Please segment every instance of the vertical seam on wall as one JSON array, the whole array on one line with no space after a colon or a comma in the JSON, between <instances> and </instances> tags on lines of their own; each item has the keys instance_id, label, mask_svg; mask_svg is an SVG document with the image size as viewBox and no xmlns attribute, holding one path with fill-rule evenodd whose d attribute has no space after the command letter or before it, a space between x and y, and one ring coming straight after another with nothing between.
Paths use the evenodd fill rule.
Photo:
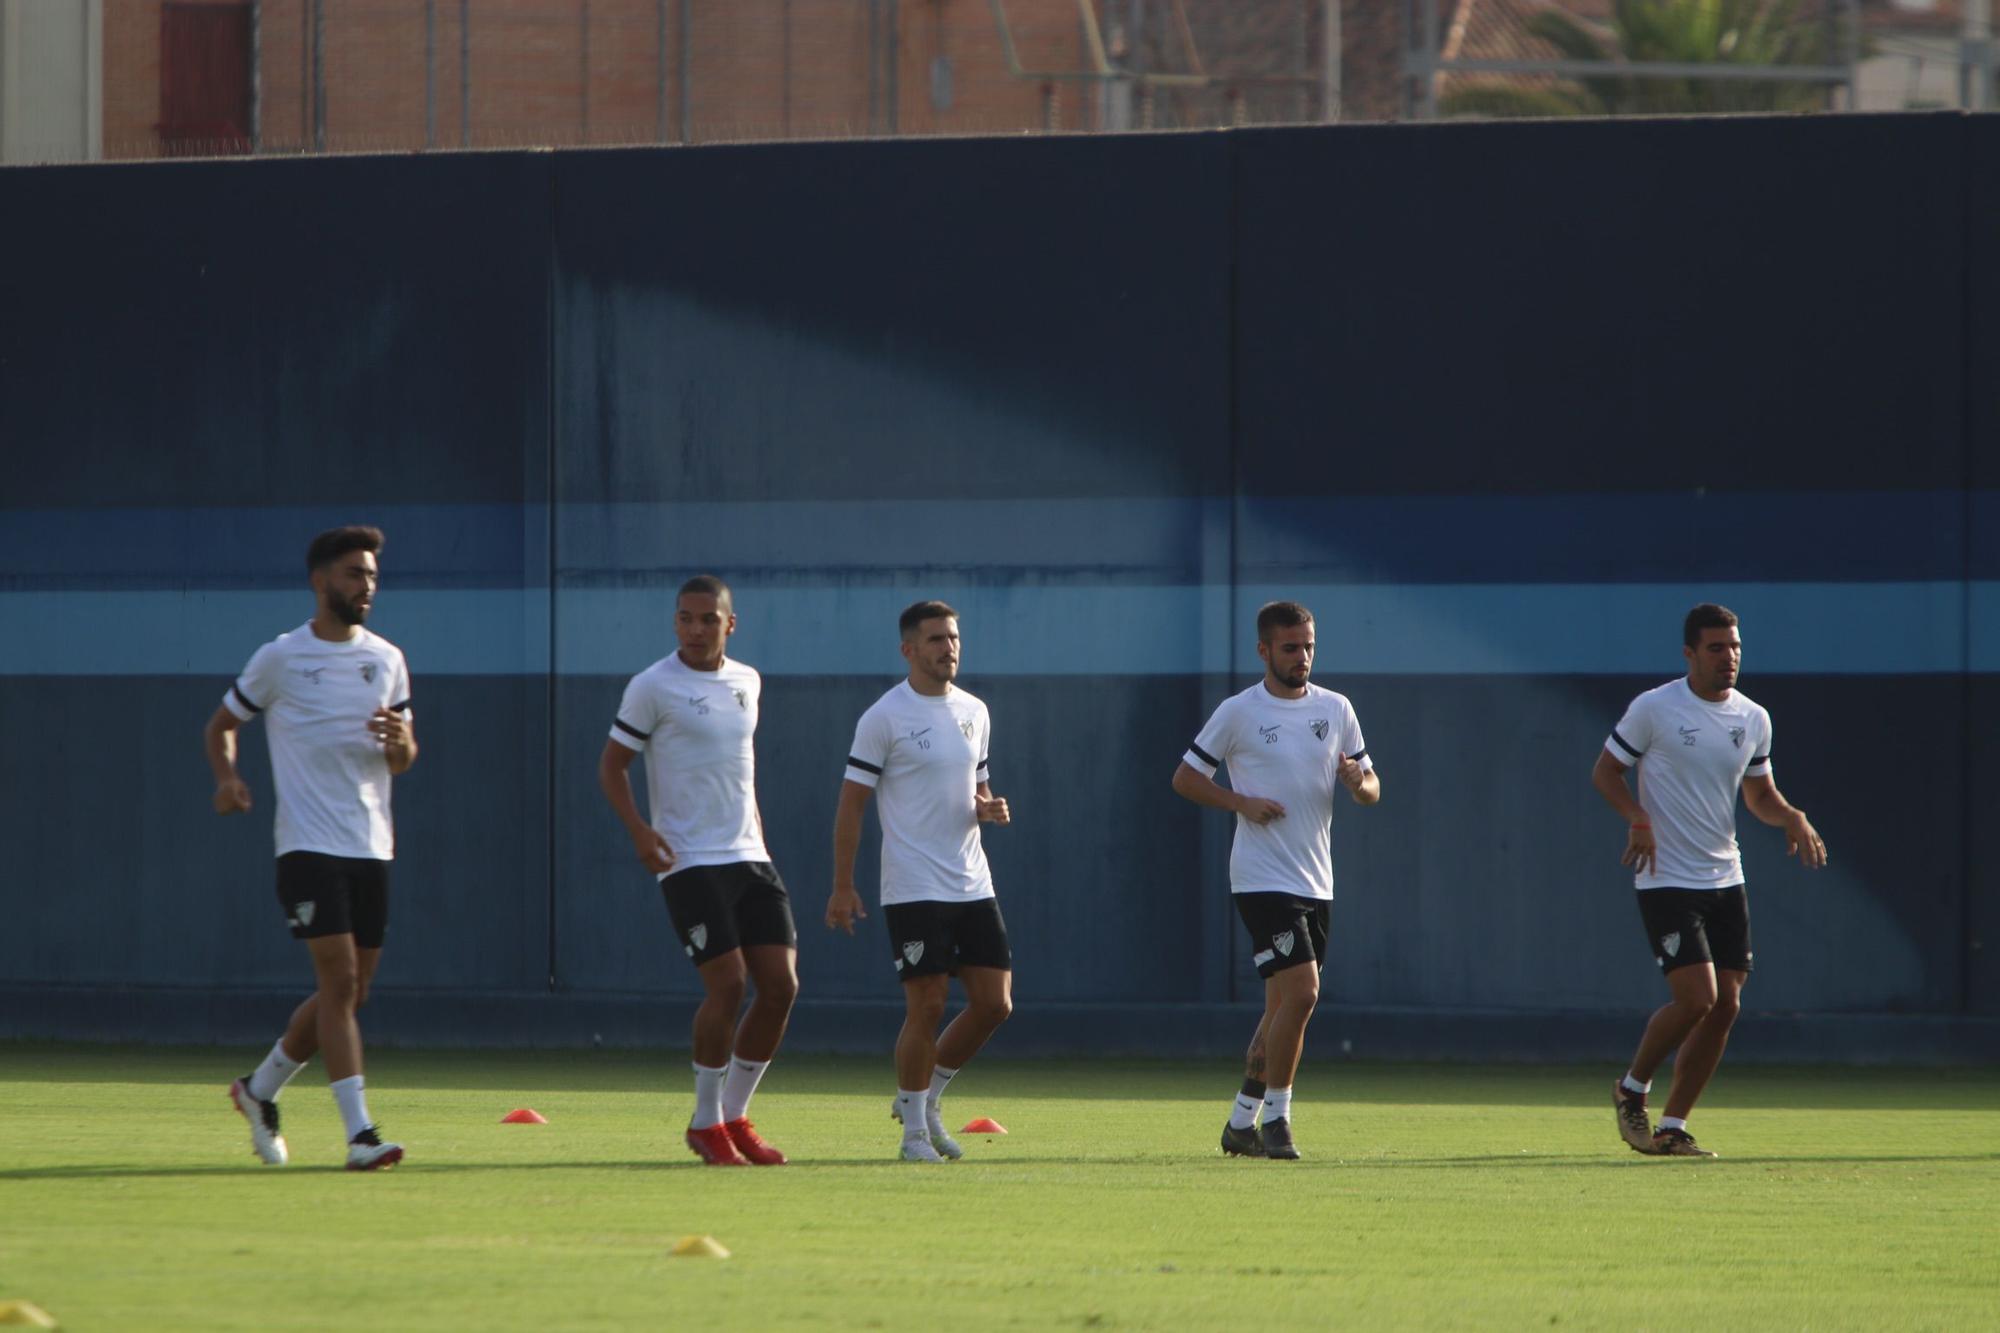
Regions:
<instances>
[{"instance_id":1,"label":"vertical seam on wall","mask_svg":"<svg viewBox=\"0 0 2000 1333\"><path fill-rule=\"evenodd\" d=\"M1239 570L1239 524L1242 499L1239 401L1239 356L1238 265L1241 215L1240 164L1234 135L1225 129L1223 143L1226 159L1226 281L1225 292L1227 440L1227 570L1228 601L1225 664L1230 689L1237 678ZM1235 939L1225 914L1222 932L1224 956L1225 1001L1240 999L1234 953L1229 943Z\"/></svg>"},{"instance_id":2,"label":"vertical seam on wall","mask_svg":"<svg viewBox=\"0 0 2000 1333\"><path fill-rule=\"evenodd\" d=\"M557 405L558 401L556 327L559 165L555 154L546 158L549 174L544 298L545 490L545 560L548 641L545 668L545 813L547 933L547 990L557 990L557 769L558 740L557 583L558 496L557 491Z\"/></svg>"},{"instance_id":3,"label":"vertical seam on wall","mask_svg":"<svg viewBox=\"0 0 2000 1333\"><path fill-rule=\"evenodd\" d=\"M1971 285L1973 277L1972 185L1974 119L1962 113L1956 120L1960 136L1960 167L1958 175L1960 248L1957 290L1960 320L1958 368L1961 533L1959 731L1959 960L1958 1011L1962 1016L1972 1013L1975 950L1974 869L1971 846L1974 815L1972 789L1973 761L1971 730L1974 702L1972 675L1973 485L1973 301Z\"/></svg>"}]
</instances>

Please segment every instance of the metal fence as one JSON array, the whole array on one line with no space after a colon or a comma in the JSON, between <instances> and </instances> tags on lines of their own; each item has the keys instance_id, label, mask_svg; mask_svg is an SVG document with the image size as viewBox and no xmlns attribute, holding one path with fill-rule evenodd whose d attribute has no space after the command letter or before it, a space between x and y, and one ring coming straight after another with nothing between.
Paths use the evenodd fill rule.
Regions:
<instances>
[{"instance_id":1,"label":"metal fence","mask_svg":"<svg viewBox=\"0 0 2000 1333\"><path fill-rule=\"evenodd\" d=\"M865 136L1127 131L1355 120L1976 107L1991 104L1990 0L1042 0L0 0L0 161L705 142Z\"/></svg>"}]
</instances>

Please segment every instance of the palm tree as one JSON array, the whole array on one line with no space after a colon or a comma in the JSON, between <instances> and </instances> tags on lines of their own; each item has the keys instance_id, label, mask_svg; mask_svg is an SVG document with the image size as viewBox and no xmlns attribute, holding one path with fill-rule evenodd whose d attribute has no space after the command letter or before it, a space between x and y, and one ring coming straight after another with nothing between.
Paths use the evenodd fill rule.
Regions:
<instances>
[{"instance_id":1,"label":"palm tree","mask_svg":"<svg viewBox=\"0 0 2000 1333\"><path fill-rule=\"evenodd\" d=\"M1794 111L1823 109L1826 90L1815 83L1741 78L1637 78L1615 74L1616 62L1758 65L1819 64L1827 57L1826 33L1820 23L1798 20L1798 0L1615 0L1609 42L1577 20L1556 10L1545 10L1529 19L1526 30L1553 48L1557 59L1606 63L1606 75L1577 77L1555 87L1531 88L1492 83L1454 89L1440 103L1444 114L1500 117Z\"/></svg>"}]
</instances>

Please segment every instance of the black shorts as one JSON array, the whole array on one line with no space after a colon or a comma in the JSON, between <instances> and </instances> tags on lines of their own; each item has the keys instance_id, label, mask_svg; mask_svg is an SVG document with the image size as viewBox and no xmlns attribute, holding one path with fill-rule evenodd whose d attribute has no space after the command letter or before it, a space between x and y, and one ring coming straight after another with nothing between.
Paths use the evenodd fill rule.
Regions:
<instances>
[{"instance_id":1,"label":"black shorts","mask_svg":"<svg viewBox=\"0 0 2000 1333\"><path fill-rule=\"evenodd\" d=\"M1712 962L1718 968L1747 972L1752 970L1751 930L1746 888L1740 885L1722 889L1657 888L1637 891L1638 906L1654 954L1663 974L1685 966Z\"/></svg>"},{"instance_id":2,"label":"black shorts","mask_svg":"<svg viewBox=\"0 0 2000 1333\"><path fill-rule=\"evenodd\" d=\"M1330 901L1276 892L1247 892L1233 895L1238 911L1252 939L1252 961L1261 977L1268 979L1278 972L1303 963L1324 964L1330 916Z\"/></svg>"},{"instance_id":3,"label":"black shorts","mask_svg":"<svg viewBox=\"0 0 2000 1333\"><path fill-rule=\"evenodd\" d=\"M375 859L342 857L309 851L293 851L277 857L276 891L295 940L351 934L357 948L378 949L384 945L388 913L389 862Z\"/></svg>"},{"instance_id":4,"label":"black shorts","mask_svg":"<svg viewBox=\"0 0 2000 1333\"><path fill-rule=\"evenodd\" d=\"M796 948L797 934L786 888L771 862L738 862L726 864L695 866L670 874L660 882L667 909L686 953L699 966L741 947L771 945Z\"/></svg>"},{"instance_id":5,"label":"black shorts","mask_svg":"<svg viewBox=\"0 0 2000 1333\"><path fill-rule=\"evenodd\" d=\"M882 911L889 934L892 956L899 980L907 981L924 976L957 973L962 966L988 967L1011 972L1011 947L996 897L963 902L921 901L884 905Z\"/></svg>"}]
</instances>

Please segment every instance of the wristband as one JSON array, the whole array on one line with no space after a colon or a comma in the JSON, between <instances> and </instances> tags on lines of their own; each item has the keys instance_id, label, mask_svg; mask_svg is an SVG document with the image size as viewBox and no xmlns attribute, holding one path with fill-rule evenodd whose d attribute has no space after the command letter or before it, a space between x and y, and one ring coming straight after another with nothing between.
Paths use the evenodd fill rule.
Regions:
<instances>
[{"instance_id":1,"label":"wristband","mask_svg":"<svg viewBox=\"0 0 2000 1333\"><path fill-rule=\"evenodd\" d=\"M1629 827L1637 829L1650 829L1650 823L1645 821L1632 821Z\"/></svg>"}]
</instances>

